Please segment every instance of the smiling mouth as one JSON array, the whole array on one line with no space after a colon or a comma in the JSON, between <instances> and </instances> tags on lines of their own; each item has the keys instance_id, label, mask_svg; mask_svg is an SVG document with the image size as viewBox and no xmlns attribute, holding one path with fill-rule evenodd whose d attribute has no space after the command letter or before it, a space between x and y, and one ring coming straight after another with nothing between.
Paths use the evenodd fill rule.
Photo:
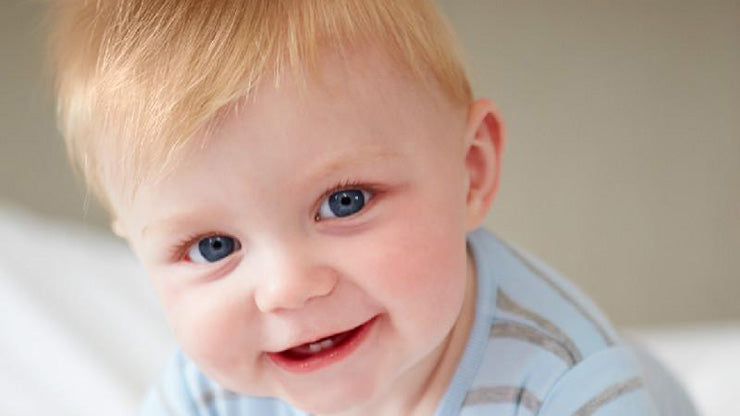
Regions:
<instances>
[{"instance_id":1,"label":"smiling mouth","mask_svg":"<svg viewBox=\"0 0 740 416\"><path fill-rule=\"evenodd\" d=\"M339 361L348 356L362 343L377 317L377 316L362 324L347 331L334 334L330 336L306 343L278 352L267 354L270 359L281 368L290 372L299 373L305 373L313 371Z\"/></svg>"},{"instance_id":2,"label":"smiling mouth","mask_svg":"<svg viewBox=\"0 0 740 416\"><path fill-rule=\"evenodd\" d=\"M280 352L283 357L293 360L303 360L340 347L342 346L358 332L362 325L344 332L339 333L311 342L300 345Z\"/></svg>"}]
</instances>

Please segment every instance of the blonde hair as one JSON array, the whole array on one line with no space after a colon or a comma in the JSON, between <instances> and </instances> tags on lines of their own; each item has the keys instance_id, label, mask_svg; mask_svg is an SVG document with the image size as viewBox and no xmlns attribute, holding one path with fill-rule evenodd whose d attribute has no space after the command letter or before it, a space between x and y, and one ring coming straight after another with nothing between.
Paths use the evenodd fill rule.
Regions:
<instances>
[{"instance_id":1,"label":"blonde hair","mask_svg":"<svg viewBox=\"0 0 740 416\"><path fill-rule=\"evenodd\" d=\"M431 0L56 0L51 9L50 51L55 78L59 127L65 140L72 164L83 176L88 186L112 214L114 207L105 191L106 182L118 171L119 186L132 198L139 183L150 175L163 175L183 156L181 151L197 131L217 119L228 105L249 94L262 79L302 67L316 70L322 48L340 49L344 46L372 42L419 79L432 78L451 101L466 106L472 99L471 90L448 26Z\"/></svg>"}]
</instances>

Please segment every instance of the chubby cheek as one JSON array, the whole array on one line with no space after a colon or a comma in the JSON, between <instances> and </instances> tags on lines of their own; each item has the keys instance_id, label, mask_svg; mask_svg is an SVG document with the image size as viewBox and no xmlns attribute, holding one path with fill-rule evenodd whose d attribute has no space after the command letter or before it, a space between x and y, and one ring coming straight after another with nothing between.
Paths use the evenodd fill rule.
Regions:
<instances>
[{"instance_id":1,"label":"chubby cheek","mask_svg":"<svg viewBox=\"0 0 740 416\"><path fill-rule=\"evenodd\" d=\"M413 223L405 222L402 226L388 227L376 236L373 252L367 259L369 273L367 281L372 287L368 289L389 313L395 330L411 345L432 347L444 337L454 324L462 305L466 281L465 234L461 227L429 224L423 221Z\"/></svg>"},{"instance_id":2,"label":"chubby cheek","mask_svg":"<svg viewBox=\"0 0 740 416\"><path fill-rule=\"evenodd\" d=\"M162 299L168 320L176 338L183 349L202 371L223 384L232 385L238 382L243 389L244 376L252 373L257 356L255 337L259 337L257 325L250 324L247 300L238 298L233 290L229 290L225 282L211 282L195 288L181 289L162 293ZM241 380L234 379L236 374L240 375Z\"/></svg>"}]
</instances>

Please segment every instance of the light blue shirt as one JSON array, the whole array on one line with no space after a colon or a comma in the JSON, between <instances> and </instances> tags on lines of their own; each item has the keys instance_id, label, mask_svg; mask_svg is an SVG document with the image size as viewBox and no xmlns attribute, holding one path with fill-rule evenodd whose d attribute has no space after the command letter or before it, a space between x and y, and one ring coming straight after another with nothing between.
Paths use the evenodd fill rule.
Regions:
<instances>
[{"instance_id":1,"label":"light blue shirt","mask_svg":"<svg viewBox=\"0 0 740 416\"><path fill-rule=\"evenodd\" d=\"M509 246L482 228L468 234L468 240L475 262L477 275L476 314L468 343L448 389L442 398L434 416L515 416L560 416L567 415L622 416L695 415L693 407L682 389L663 368L648 356L625 343L598 308L580 291L556 272L523 251ZM179 350L169 362L163 380L149 392L142 408L141 416L249 415L268 416L309 416L278 399L260 398L236 394L222 388L199 371ZM651 365L645 366L645 356Z\"/></svg>"}]
</instances>

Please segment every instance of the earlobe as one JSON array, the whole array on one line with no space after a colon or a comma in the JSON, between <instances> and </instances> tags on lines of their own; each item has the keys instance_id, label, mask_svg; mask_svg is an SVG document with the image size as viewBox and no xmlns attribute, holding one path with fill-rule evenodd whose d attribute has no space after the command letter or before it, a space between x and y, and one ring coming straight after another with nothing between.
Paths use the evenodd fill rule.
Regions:
<instances>
[{"instance_id":1,"label":"earlobe","mask_svg":"<svg viewBox=\"0 0 740 416\"><path fill-rule=\"evenodd\" d=\"M480 226L488 213L498 190L502 155L505 140L502 123L492 103L486 99L480 99L471 104L466 132L465 159L467 188L466 203L466 230L471 231Z\"/></svg>"},{"instance_id":2,"label":"earlobe","mask_svg":"<svg viewBox=\"0 0 740 416\"><path fill-rule=\"evenodd\" d=\"M114 218L111 222L111 229L113 233L122 238L126 238L125 233L121 224L120 220Z\"/></svg>"}]
</instances>

